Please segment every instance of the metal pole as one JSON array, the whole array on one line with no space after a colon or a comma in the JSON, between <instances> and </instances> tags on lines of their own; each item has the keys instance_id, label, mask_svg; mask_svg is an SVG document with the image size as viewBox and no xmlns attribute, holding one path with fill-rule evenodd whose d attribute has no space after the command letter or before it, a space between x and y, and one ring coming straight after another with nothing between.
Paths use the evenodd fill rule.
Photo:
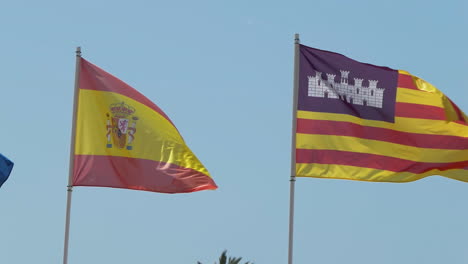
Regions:
<instances>
[{"instance_id":1,"label":"metal pole","mask_svg":"<svg viewBox=\"0 0 468 264\"><path fill-rule=\"evenodd\" d=\"M68 264L68 252L70 220L70 216L72 195L72 181L74 166L75 137L76 133L76 120L78 103L79 79L80 72L81 52L81 48L77 46L76 53L76 61L75 78L74 93L73 112L72 125L71 142L70 153L69 176L67 188L67 204L66 215L65 232L64 247L63 264Z\"/></svg>"},{"instance_id":2,"label":"metal pole","mask_svg":"<svg viewBox=\"0 0 468 264\"><path fill-rule=\"evenodd\" d=\"M293 95L292 128L292 134L291 157L291 167L290 190L290 197L289 220L289 235L288 258L288 264L293 264L293 248L294 214L294 199L295 195L296 169L296 142L297 110L297 106L299 83L299 46L300 42L299 38L299 34L295 34L294 45L295 43L294 64L293 89L294 89Z\"/></svg>"}]
</instances>

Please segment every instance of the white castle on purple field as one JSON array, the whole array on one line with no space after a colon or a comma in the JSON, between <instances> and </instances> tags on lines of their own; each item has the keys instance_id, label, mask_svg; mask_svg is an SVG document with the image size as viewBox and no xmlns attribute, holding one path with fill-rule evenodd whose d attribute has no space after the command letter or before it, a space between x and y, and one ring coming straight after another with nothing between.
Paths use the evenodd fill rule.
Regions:
<instances>
[{"instance_id":1,"label":"white castle on purple field","mask_svg":"<svg viewBox=\"0 0 468 264\"><path fill-rule=\"evenodd\" d=\"M378 80L369 80L369 87L361 85L364 79L354 78L354 85L348 85L348 77L349 71L340 70L341 74L341 83L335 83L335 74L327 74L327 80L323 80L321 72L316 71L316 76L308 76L308 96L313 97L318 97L338 99L357 105L371 106L373 107L382 108L383 102L383 94L385 89L377 87Z\"/></svg>"}]
</instances>

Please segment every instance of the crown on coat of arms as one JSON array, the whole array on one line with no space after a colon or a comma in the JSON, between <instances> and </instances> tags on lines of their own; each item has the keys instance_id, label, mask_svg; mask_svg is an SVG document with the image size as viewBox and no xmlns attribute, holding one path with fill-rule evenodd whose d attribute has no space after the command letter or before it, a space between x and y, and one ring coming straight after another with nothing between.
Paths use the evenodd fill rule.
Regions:
<instances>
[{"instance_id":1,"label":"crown on coat of arms","mask_svg":"<svg viewBox=\"0 0 468 264\"><path fill-rule=\"evenodd\" d=\"M110 109L113 114L114 117L125 118L132 115L135 111L135 108L132 107L128 105L123 102L119 103L115 103L110 105Z\"/></svg>"}]
</instances>

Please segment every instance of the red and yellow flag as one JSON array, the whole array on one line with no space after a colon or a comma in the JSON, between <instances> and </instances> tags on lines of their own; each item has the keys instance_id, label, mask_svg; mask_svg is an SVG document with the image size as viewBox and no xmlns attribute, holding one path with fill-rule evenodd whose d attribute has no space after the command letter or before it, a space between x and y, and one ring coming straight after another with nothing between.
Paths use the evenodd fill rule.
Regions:
<instances>
[{"instance_id":1,"label":"red and yellow flag","mask_svg":"<svg viewBox=\"0 0 468 264\"><path fill-rule=\"evenodd\" d=\"M165 113L151 101L129 85L80 57L80 67L78 91L74 161L72 186L95 186L121 188L168 193L181 193L212 189L217 187L207 170L187 146L177 129Z\"/></svg>"},{"instance_id":2,"label":"red and yellow flag","mask_svg":"<svg viewBox=\"0 0 468 264\"><path fill-rule=\"evenodd\" d=\"M340 54L316 49L300 45L300 57L296 141L296 176L346 179L368 181L405 182L417 180L430 175L440 175L459 180L468 182L468 118L451 100L431 84L404 71L357 62Z\"/></svg>"}]
</instances>

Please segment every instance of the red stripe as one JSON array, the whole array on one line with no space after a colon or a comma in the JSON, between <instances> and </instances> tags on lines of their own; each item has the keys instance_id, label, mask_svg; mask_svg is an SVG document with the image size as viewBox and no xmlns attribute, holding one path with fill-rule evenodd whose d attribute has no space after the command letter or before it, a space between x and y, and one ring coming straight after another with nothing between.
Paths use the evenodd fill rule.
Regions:
<instances>
[{"instance_id":1,"label":"red stripe","mask_svg":"<svg viewBox=\"0 0 468 264\"><path fill-rule=\"evenodd\" d=\"M457 149L461 150L468 149L468 138L455 136L441 135L433 135L413 133L403 132L384 128L363 126L349 122L303 119L297 119L297 132L305 134L333 135L340 136L348 136L372 140L376 140L421 148L442 149Z\"/></svg>"},{"instance_id":2,"label":"red stripe","mask_svg":"<svg viewBox=\"0 0 468 264\"><path fill-rule=\"evenodd\" d=\"M412 76L404 74L399 74L398 77L398 87L401 88L413 89L418 90L417 86L415 84L412 79Z\"/></svg>"},{"instance_id":3,"label":"red stripe","mask_svg":"<svg viewBox=\"0 0 468 264\"><path fill-rule=\"evenodd\" d=\"M363 153L350 152L331 150L319 150L297 149L296 152L296 163L306 163L329 164L344 165L391 171L396 172L408 172L416 174L420 174L431 170L436 169L443 171L451 169L465 169L468 165L468 161L449 163L431 163L417 162L396 158L385 156Z\"/></svg>"},{"instance_id":4,"label":"red stripe","mask_svg":"<svg viewBox=\"0 0 468 264\"><path fill-rule=\"evenodd\" d=\"M79 88L82 89L94 90L118 93L119 94L126 96L143 104L152 109L158 113L172 123L168 116L157 106L150 100L143 95L135 89L124 82L95 65L89 62L82 58L81 63L79 83Z\"/></svg>"},{"instance_id":5,"label":"red stripe","mask_svg":"<svg viewBox=\"0 0 468 264\"><path fill-rule=\"evenodd\" d=\"M416 118L422 119L441 120L446 120L446 117L444 108L429 105L415 104L409 103L397 102L395 106L395 116L401 117Z\"/></svg>"},{"instance_id":6,"label":"red stripe","mask_svg":"<svg viewBox=\"0 0 468 264\"><path fill-rule=\"evenodd\" d=\"M158 192L165 193L184 193L218 188L209 176L194 170L167 163L141 159L111 156L81 155L75 155L74 166L73 186L91 186L120 188Z\"/></svg>"}]
</instances>

